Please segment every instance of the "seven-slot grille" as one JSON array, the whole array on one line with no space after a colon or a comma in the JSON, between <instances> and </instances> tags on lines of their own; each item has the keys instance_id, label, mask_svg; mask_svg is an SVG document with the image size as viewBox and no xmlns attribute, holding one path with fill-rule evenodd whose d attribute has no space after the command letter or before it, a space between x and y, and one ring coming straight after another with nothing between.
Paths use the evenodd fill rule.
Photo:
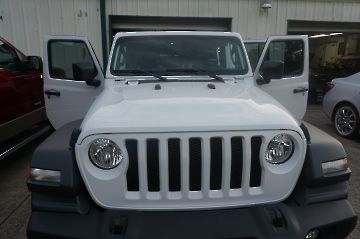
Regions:
<instances>
[{"instance_id":1,"label":"seven-slot grille","mask_svg":"<svg viewBox=\"0 0 360 239\"><path fill-rule=\"evenodd\" d=\"M287 198L293 190L296 184L304 162L306 150L306 142L298 132L291 130L263 130L261 131L188 132L136 133L102 134L91 135L85 138L81 145L77 145L75 152L81 175L94 201L101 207L112 209L152 210L180 210L222 208L255 205L255 204L279 202ZM96 138L107 138L119 145L124 154L124 161L117 167L110 170L104 170L94 166L88 157L89 146ZM294 152L289 160L281 164L271 164L266 161L264 156L266 147L273 137L284 132L292 137L294 144Z\"/></svg>"},{"instance_id":2,"label":"seven-slot grille","mask_svg":"<svg viewBox=\"0 0 360 239\"><path fill-rule=\"evenodd\" d=\"M261 187L262 170L260 162L260 150L262 142L262 136L253 136L249 138L239 136L223 137L225 136L191 137L173 137L159 139L159 138L151 137L139 139L125 139L125 145L128 155L128 169L126 173L127 183L127 191L132 192L141 192L145 193L152 192L178 192L183 193L186 198L189 193L201 193L197 197L211 197L211 193L216 191L222 194L213 194L220 196L236 189L247 189L251 187ZM250 146L251 157L247 158L249 155L243 147Z\"/></svg>"}]
</instances>

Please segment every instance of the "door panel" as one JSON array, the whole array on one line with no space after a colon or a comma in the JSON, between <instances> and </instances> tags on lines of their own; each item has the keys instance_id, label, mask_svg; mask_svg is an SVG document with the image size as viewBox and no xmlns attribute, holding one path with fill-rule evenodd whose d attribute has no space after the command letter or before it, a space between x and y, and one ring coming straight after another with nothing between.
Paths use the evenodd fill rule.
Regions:
<instances>
[{"instance_id":1,"label":"door panel","mask_svg":"<svg viewBox=\"0 0 360 239\"><path fill-rule=\"evenodd\" d=\"M42 72L37 70L27 70L25 75L24 76L24 81L28 82L29 86L29 91L32 93L27 92L31 97L32 103L31 107L31 111L33 111L44 107L43 86Z\"/></svg>"},{"instance_id":2,"label":"door panel","mask_svg":"<svg viewBox=\"0 0 360 239\"><path fill-rule=\"evenodd\" d=\"M56 129L69 122L83 118L93 102L103 89L103 83L104 79L100 65L99 65L94 52L89 42L85 37L65 36L52 36L44 38L44 67L44 84L45 102L47 115L54 128ZM73 65L77 63L90 63L94 65L97 70L98 74L96 78L102 81L101 86L97 87L87 85L85 81L74 81Z\"/></svg>"},{"instance_id":3,"label":"door panel","mask_svg":"<svg viewBox=\"0 0 360 239\"><path fill-rule=\"evenodd\" d=\"M271 79L270 83L261 85L258 86L277 100L300 122L305 114L307 105L308 89L309 60L308 45L308 41L307 36L277 36L275 37L269 37L266 43L258 64L254 73L255 80L262 76L262 67L264 62L269 61L281 61L284 65L283 77L280 79Z\"/></svg>"},{"instance_id":4,"label":"door panel","mask_svg":"<svg viewBox=\"0 0 360 239\"><path fill-rule=\"evenodd\" d=\"M21 69L21 62L16 53L14 49L4 42L0 41L0 106L2 110L0 112L0 125L21 116L22 115L28 113L30 109L32 101L31 100L29 86L29 82L25 81L23 72Z\"/></svg>"}]
</instances>

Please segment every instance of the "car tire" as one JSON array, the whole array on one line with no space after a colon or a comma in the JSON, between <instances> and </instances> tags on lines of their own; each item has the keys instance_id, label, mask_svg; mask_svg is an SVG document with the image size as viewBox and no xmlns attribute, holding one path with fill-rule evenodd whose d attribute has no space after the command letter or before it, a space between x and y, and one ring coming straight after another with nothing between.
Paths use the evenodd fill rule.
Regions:
<instances>
[{"instance_id":1,"label":"car tire","mask_svg":"<svg viewBox=\"0 0 360 239\"><path fill-rule=\"evenodd\" d=\"M353 105L349 104L342 104L337 107L335 111L334 118L334 125L337 132L340 136L348 138L353 138L359 135L359 115L356 109Z\"/></svg>"}]
</instances>

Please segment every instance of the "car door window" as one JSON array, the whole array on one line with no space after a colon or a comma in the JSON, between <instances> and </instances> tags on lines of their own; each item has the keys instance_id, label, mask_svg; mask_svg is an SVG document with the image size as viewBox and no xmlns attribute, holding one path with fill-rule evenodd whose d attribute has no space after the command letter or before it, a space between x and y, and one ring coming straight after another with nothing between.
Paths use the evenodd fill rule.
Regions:
<instances>
[{"instance_id":1,"label":"car door window","mask_svg":"<svg viewBox=\"0 0 360 239\"><path fill-rule=\"evenodd\" d=\"M73 68L73 64L84 63L93 64L93 61L87 46L85 42L79 41L58 41L54 40L49 42L49 69L50 77L52 78L70 80L74 80Z\"/></svg>"},{"instance_id":2,"label":"car door window","mask_svg":"<svg viewBox=\"0 0 360 239\"><path fill-rule=\"evenodd\" d=\"M249 59L251 66L253 71L255 71L257 65L264 47L265 45L265 43L261 42L260 43L256 42L252 43L245 43L245 45Z\"/></svg>"},{"instance_id":3,"label":"car door window","mask_svg":"<svg viewBox=\"0 0 360 239\"><path fill-rule=\"evenodd\" d=\"M20 62L15 51L10 47L6 44L4 42L0 41L0 68L2 68L10 70L15 70L17 66Z\"/></svg>"},{"instance_id":4,"label":"car door window","mask_svg":"<svg viewBox=\"0 0 360 239\"><path fill-rule=\"evenodd\" d=\"M292 41L275 41L271 42L268 48L263 62L268 61L280 61L284 63L284 69L283 78L293 77L302 75L304 68L304 42L300 40ZM260 73L262 72L260 68Z\"/></svg>"}]
</instances>

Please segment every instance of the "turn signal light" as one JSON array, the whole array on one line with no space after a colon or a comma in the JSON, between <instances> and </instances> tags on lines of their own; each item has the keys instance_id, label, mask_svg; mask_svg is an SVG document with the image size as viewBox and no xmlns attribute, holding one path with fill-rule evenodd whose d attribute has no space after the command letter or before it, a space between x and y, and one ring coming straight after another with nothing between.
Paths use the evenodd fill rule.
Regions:
<instances>
[{"instance_id":1,"label":"turn signal light","mask_svg":"<svg viewBox=\"0 0 360 239\"><path fill-rule=\"evenodd\" d=\"M60 183L61 176L61 172L60 171L52 170L48 170L36 168L31 168L29 172L29 179L33 181L43 182L54 183Z\"/></svg>"},{"instance_id":2,"label":"turn signal light","mask_svg":"<svg viewBox=\"0 0 360 239\"><path fill-rule=\"evenodd\" d=\"M323 163L322 164L323 175L326 177L333 176L346 171L349 167L349 163L347 158L343 158L343 159L332 161L327 162Z\"/></svg>"},{"instance_id":3,"label":"turn signal light","mask_svg":"<svg viewBox=\"0 0 360 239\"><path fill-rule=\"evenodd\" d=\"M315 239L317 238L319 234L319 230L318 229L314 229L310 231L306 234L305 239Z\"/></svg>"}]
</instances>

